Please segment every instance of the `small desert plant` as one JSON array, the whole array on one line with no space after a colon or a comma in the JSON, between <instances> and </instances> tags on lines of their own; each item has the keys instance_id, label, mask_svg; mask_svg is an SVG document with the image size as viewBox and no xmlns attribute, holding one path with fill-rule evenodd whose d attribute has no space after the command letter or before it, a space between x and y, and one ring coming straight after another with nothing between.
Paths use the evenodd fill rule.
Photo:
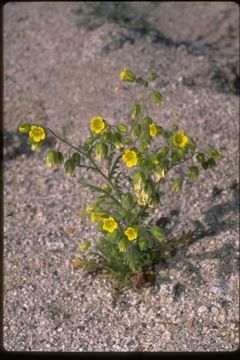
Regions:
<instances>
[{"instance_id":1,"label":"small desert plant","mask_svg":"<svg viewBox=\"0 0 240 360\"><path fill-rule=\"evenodd\" d=\"M109 23L116 23L121 26L124 26L133 30L136 30L141 32L145 32L151 29L152 27L145 19L148 12L156 5L155 2L149 2L147 9L145 5L144 15L135 8L130 4L126 2L80 2L78 9L73 11L77 18L76 23L77 26L86 28L86 30L94 30L108 22Z\"/></svg>"},{"instance_id":2,"label":"small desert plant","mask_svg":"<svg viewBox=\"0 0 240 360\"><path fill-rule=\"evenodd\" d=\"M160 107L163 103L163 98L160 92L148 85L156 79L157 75L151 71L146 80L125 68L120 75L120 79L138 87L141 93L138 101L133 104L130 112L131 116L131 125L121 123L114 125L99 115L92 118L89 123L89 131L90 135L81 146L75 146L69 141L56 134L50 128L28 123L22 124L19 128L20 133L28 133L28 142L33 150L39 149L44 141L47 133L55 136L60 142L69 146L70 152L67 157L57 149L50 149L46 155L46 164L56 170L63 166L66 175L73 176L77 168L98 173L104 182L100 185L81 181L81 185L99 194L96 201L86 207L82 212L82 216L89 216L91 220L96 223L96 229L100 235L97 243L88 239L82 242L79 248L81 252L88 255L75 258L73 262L74 268L84 267L92 271L100 271L124 284L128 284L131 279L138 281L140 274L146 274L153 264L168 257L180 246L189 240L189 234L177 240L169 240L162 229L149 220L150 210L159 206L164 193L162 189L162 183L170 179L169 190L176 193L180 192L184 181L192 183L197 180L201 168L206 170L216 166L216 160L221 158L221 154L211 146L206 152L197 150L195 141L174 123L169 129L165 129L149 115L149 101L155 106ZM190 163L183 177L178 176L171 179L171 170L175 167Z\"/></svg>"}]
</instances>

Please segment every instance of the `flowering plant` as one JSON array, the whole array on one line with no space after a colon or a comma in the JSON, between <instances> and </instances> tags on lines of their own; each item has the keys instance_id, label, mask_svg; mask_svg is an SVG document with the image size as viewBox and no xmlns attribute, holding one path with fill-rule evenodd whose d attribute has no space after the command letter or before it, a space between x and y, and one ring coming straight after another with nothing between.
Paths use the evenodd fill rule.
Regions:
<instances>
[{"instance_id":1,"label":"flowering plant","mask_svg":"<svg viewBox=\"0 0 240 360\"><path fill-rule=\"evenodd\" d=\"M162 107L163 99L161 93L148 85L157 78L156 72L148 74L147 80L140 77L125 68L120 75L120 80L137 85L142 92L139 100L132 105L131 112L131 123L127 125L122 123L116 125L112 125L100 115L92 118L89 124L90 135L81 146L74 146L67 140L62 138L49 128L27 123L20 125L19 132L28 134L28 142L33 150L38 150L45 139L47 133L54 135L59 141L68 145L71 151L66 159L63 153L58 150L50 149L46 155L46 164L56 170L63 166L65 174L74 177L77 167L99 174L103 180L103 184L92 184L81 180L81 185L99 194L97 200L86 207L82 212L82 216L89 216L91 221L95 222L100 236L96 244L92 243L90 238L85 240L79 245L79 250L87 255L75 258L73 262L74 268L83 267L93 271L99 271L126 284L141 277L146 280L152 265L161 259L165 259L183 243L187 240L187 236L177 240L168 240L163 230L149 220L150 209L158 207L163 196L162 185L168 179L171 169L190 160L191 164L183 177L176 177L171 180L170 185L171 192L180 192L184 179L190 183L196 181L199 175L200 168L206 170L215 166L217 161L222 155L216 149L209 147L207 152L197 150L195 141L175 124L170 129L166 130L149 116L149 99L154 106Z\"/></svg>"}]
</instances>

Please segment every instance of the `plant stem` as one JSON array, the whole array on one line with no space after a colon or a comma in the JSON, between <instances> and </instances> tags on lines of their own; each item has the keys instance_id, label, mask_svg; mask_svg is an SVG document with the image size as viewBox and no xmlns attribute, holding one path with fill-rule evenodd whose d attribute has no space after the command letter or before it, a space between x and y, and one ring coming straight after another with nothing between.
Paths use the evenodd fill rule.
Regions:
<instances>
[{"instance_id":1,"label":"plant stem","mask_svg":"<svg viewBox=\"0 0 240 360\"><path fill-rule=\"evenodd\" d=\"M90 187L90 188L92 187L96 189L98 189L96 190L105 194L113 200L113 201L117 203L117 205L121 207L121 205L119 201L110 193L107 191L106 191L100 187L99 187L95 185L89 184L91 183L80 182L82 185L86 187Z\"/></svg>"},{"instance_id":2,"label":"plant stem","mask_svg":"<svg viewBox=\"0 0 240 360\"><path fill-rule=\"evenodd\" d=\"M115 191L117 193L118 193L115 187L110 178L107 177L100 169L90 155L86 153L81 149L73 145L65 139L63 139L59 136L52 130L49 128L45 128L49 131L58 139L62 142L66 144L90 160L90 161L93 165L93 167L88 167L89 169L96 170L111 186Z\"/></svg>"},{"instance_id":3,"label":"plant stem","mask_svg":"<svg viewBox=\"0 0 240 360\"><path fill-rule=\"evenodd\" d=\"M175 163L170 163L170 167L169 170L175 166L179 165L193 158L193 156L197 153L194 152L191 156L179 162Z\"/></svg>"}]
</instances>

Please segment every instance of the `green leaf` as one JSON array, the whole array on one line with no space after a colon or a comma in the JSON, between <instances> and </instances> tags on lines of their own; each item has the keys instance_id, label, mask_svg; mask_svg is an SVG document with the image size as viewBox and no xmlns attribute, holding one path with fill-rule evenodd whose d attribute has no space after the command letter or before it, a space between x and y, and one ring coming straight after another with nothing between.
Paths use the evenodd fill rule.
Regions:
<instances>
[{"instance_id":1,"label":"green leaf","mask_svg":"<svg viewBox=\"0 0 240 360\"><path fill-rule=\"evenodd\" d=\"M124 255L126 262L131 270L131 271L136 272L137 270L137 260L139 257L139 253L131 246L129 246L124 254Z\"/></svg>"},{"instance_id":2,"label":"green leaf","mask_svg":"<svg viewBox=\"0 0 240 360\"><path fill-rule=\"evenodd\" d=\"M143 124L147 126L153 123L153 119L149 116L147 116L143 118Z\"/></svg>"},{"instance_id":3,"label":"green leaf","mask_svg":"<svg viewBox=\"0 0 240 360\"><path fill-rule=\"evenodd\" d=\"M208 150L208 156L211 158L216 159L214 160L222 159L223 155L218 151L215 148L211 147Z\"/></svg>"},{"instance_id":4,"label":"green leaf","mask_svg":"<svg viewBox=\"0 0 240 360\"><path fill-rule=\"evenodd\" d=\"M174 124L169 128L173 131L177 131L179 129L178 125Z\"/></svg>"},{"instance_id":5,"label":"green leaf","mask_svg":"<svg viewBox=\"0 0 240 360\"><path fill-rule=\"evenodd\" d=\"M156 125L157 131L158 134L163 136L164 135L164 131L162 127L158 125Z\"/></svg>"},{"instance_id":6,"label":"green leaf","mask_svg":"<svg viewBox=\"0 0 240 360\"><path fill-rule=\"evenodd\" d=\"M212 168L216 166L217 165L215 160L213 159L215 158L211 158L207 160L207 168Z\"/></svg>"},{"instance_id":7,"label":"green leaf","mask_svg":"<svg viewBox=\"0 0 240 360\"><path fill-rule=\"evenodd\" d=\"M86 152L88 152L90 148L90 145L85 143L83 146L83 150Z\"/></svg>"},{"instance_id":8,"label":"green leaf","mask_svg":"<svg viewBox=\"0 0 240 360\"><path fill-rule=\"evenodd\" d=\"M148 146L147 145L142 143L139 147L139 151L141 152L145 152L148 148Z\"/></svg>"},{"instance_id":9,"label":"green leaf","mask_svg":"<svg viewBox=\"0 0 240 360\"><path fill-rule=\"evenodd\" d=\"M132 120L134 120L139 116L141 112L141 108L140 104L136 103L132 106L131 111L131 116Z\"/></svg>"},{"instance_id":10,"label":"green leaf","mask_svg":"<svg viewBox=\"0 0 240 360\"><path fill-rule=\"evenodd\" d=\"M27 142L30 146L31 145L35 144L35 142L33 138L29 137L28 138Z\"/></svg>"},{"instance_id":11,"label":"green leaf","mask_svg":"<svg viewBox=\"0 0 240 360\"><path fill-rule=\"evenodd\" d=\"M163 103L163 98L159 91L153 91L151 95L151 98L154 104L158 106L161 106Z\"/></svg>"},{"instance_id":12,"label":"green leaf","mask_svg":"<svg viewBox=\"0 0 240 360\"><path fill-rule=\"evenodd\" d=\"M152 239L149 237L141 237L138 241L138 243L140 250L146 250L144 249L151 248L153 244L153 243Z\"/></svg>"},{"instance_id":13,"label":"green leaf","mask_svg":"<svg viewBox=\"0 0 240 360\"><path fill-rule=\"evenodd\" d=\"M161 149L160 154L160 155L162 158L166 158L169 152L169 148L166 146L165 146Z\"/></svg>"},{"instance_id":14,"label":"green leaf","mask_svg":"<svg viewBox=\"0 0 240 360\"><path fill-rule=\"evenodd\" d=\"M129 193L125 193L122 197L122 201L121 202L122 206L126 209L131 209L133 207L134 201L132 194L128 192Z\"/></svg>"},{"instance_id":15,"label":"green leaf","mask_svg":"<svg viewBox=\"0 0 240 360\"><path fill-rule=\"evenodd\" d=\"M205 161L205 157L204 153L200 152L196 155L196 158L200 163L204 163Z\"/></svg>"},{"instance_id":16,"label":"green leaf","mask_svg":"<svg viewBox=\"0 0 240 360\"><path fill-rule=\"evenodd\" d=\"M132 139L131 139L127 137L127 138L124 139L124 143L127 145L132 145L133 143Z\"/></svg>"},{"instance_id":17,"label":"green leaf","mask_svg":"<svg viewBox=\"0 0 240 360\"><path fill-rule=\"evenodd\" d=\"M71 160L73 161L75 165L76 166L80 166L81 158L80 154L78 153L74 153L73 155L72 153Z\"/></svg>"},{"instance_id":18,"label":"green leaf","mask_svg":"<svg viewBox=\"0 0 240 360\"><path fill-rule=\"evenodd\" d=\"M89 145L93 143L95 139L93 138L95 137L91 136L87 138L86 139L84 143L85 144Z\"/></svg>"},{"instance_id":19,"label":"green leaf","mask_svg":"<svg viewBox=\"0 0 240 360\"><path fill-rule=\"evenodd\" d=\"M106 132L104 133L103 133L102 137L103 141L109 143L113 143L114 139L113 134L110 132Z\"/></svg>"},{"instance_id":20,"label":"green leaf","mask_svg":"<svg viewBox=\"0 0 240 360\"><path fill-rule=\"evenodd\" d=\"M150 72L148 75L148 80L150 81L154 81L158 76L155 72Z\"/></svg>"},{"instance_id":21,"label":"green leaf","mask_svg":"<svg viewBox=\"0 0 240 360\"><path fill-rule=\"evenodd\" d=\"M160 243L165 241L166 240L166 236L163 230L156 226L152 226L150 230L152 234Z\"/></svg>"},{"instance_id":22,"label":"green leaf","mask_svg":"<svg viewBox=\"0 0 240 360\"><path fill-rule=\"evenodd\" d=\"M172 153L171 157L173 162L177 162L183 160L185 158L186 150L187 149L178 149L174 151L172 151Z\"/></svg>"},{"instance_id":23,"label":"green leaf","mask_svg":"<svg viewBox=\"0 0 240 360\"><path fill-rule=\"evenodd\" d=\"M188 181L192 183L192 182L196 181L199 175L199 170L197 166L191 166L190 168L189 166L188 173Z\"/></svg>"},{"instance_id":24,"label":"green leaf","mask_svg":"<svg viewBox=\"0 0 240 360\"><path fill-rule=\"evenodd\" d=\"M114 144L117 143L121 143L122 141L122 137L121 133L117 132L115 132L114 137Z\"/></svg>"}]
</instances>

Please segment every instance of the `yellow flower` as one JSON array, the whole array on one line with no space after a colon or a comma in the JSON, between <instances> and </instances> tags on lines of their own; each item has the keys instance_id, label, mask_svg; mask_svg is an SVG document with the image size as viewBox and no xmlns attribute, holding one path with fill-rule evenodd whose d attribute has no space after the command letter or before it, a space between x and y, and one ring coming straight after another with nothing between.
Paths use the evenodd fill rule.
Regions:
<instances>
[{"instance_id":1,"label":"yellow flower","mask_svg":"<svg viewBox=\"0 0 240 360\"><path fill-rule=\"evenodd\" d=\"M110 233L114 232L118 227L118 225L114 218L110 217L103 220L103 230L105 230L109 232Z\"/></svg>"},{"instance_id":2,"label":"yellow flower","mask_svg":"<svg viewBox=\"0 0 240 360\"><path fill-rule=\"evenodd\" d=\"M106 125L102 117L100 116L95 117L91 118L90 123L91 121L91 123L90 127L92 131L93 131L97 134L101 133L104 129L105 129Z\"/></svg>"},{"instance_id":3,"label":"yellow flower","mask_svg":"<svg viewBox=\"0 0 240 360\"><path fill-rule=\"evenodd\" d=\"M132 241L136 239L138 235L138 231L137 229L132 227L128 227L125 232L125 234L128 238L128 240Z\"/></svg>"},{"instance_id":4,"label":"yellow flower","mask_svg":"<svg viewBox=\"0 0 240 360\"><path fill-rule=\"evenodd\" d=\"M40 141L45 139L46 136L45 131L42 127L37 126L33 125L32 127L31 125L31 131L30 129L29 136L36 142L40 142Z\"/></svg>"},{"instance_id":5,"label":"yellow flower","mask_svg":"<svg viewBox=\"0 0 240 360\"><path fill-rule=\"evenodd\" d=\"M133 72L129 71L125 68L124 69L120 74L120 79L124 81L134 82L136 80L136 76Z\"/></svg>"},{"instance_id":6,"label":"yellow flower","mask_svg":"<svg viewBox=\"0 0 240 360\"><path fill-rule=\"evenodd\" d=\"M174 145L178 147L183 148L189 143L189 137L183 132L181 131L179 132L173 136L173 141Z\"/></svg>"},{"instance_id":7,"label":"yellow flower","mask_svg":"<svg viewBox=\"0 0 240 360\"><path fill-rule=\"evenodd\" d=\"M97 214L93 212L91 212L90 217L92 222L98 222L102 221L101 215L100 217L98 214Z\"/></svg>"},{"instance_id":8,"label":"yellow flower","mask_svg":"<svg viewBox=\"0 0 240 360\"><path fill-rule=\"evenodd\" d=\"M150 136L154 137L155 136L157 135L157 128L155 124L153 123L152 122L149 126L149 130Z\"/></svg>"},{"instance_id":9,"label":"yellow flower","mask_svg":"<svg viewBox=\"0 0 240 360\"><path fill-rule=\"evenodd\" d=\"M132 150L127 149L122 157L122 158L125 162L127 166L128 167L130 168L136 166L138 161L136 152L134 151L130 151Z\"/></svg>"}]
</instances>

